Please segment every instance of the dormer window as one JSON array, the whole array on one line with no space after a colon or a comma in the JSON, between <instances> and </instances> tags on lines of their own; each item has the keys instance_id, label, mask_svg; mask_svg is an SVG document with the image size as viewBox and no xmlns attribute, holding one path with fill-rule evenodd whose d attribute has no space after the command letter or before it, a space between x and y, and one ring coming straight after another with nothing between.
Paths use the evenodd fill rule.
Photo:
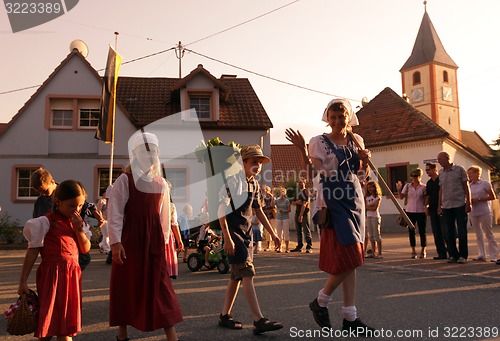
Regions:
<instances>
[{"instance_id":1,"label":"dormer window","mask_svg":"<svg viewBox=\"0 0 500 341\"><path fill-rule=\"evenodd\" d=\"M210 119L211 115L210 104L210 97L204 96L190 95L189 101L189 105L190 109L194 109L196 110L196 114L197 118L201 119ZM192 118L196 118L196 117L190 117Z\"/></svg>"},{"instance_id":2,"label":"dormer window","mask_svg":"<svg viewBox=\"0 0 500 341\"><path fill-rule=\"evenodd\" d=\"M187 109L195 109L189 111L189 117L184 117L184 119L190 120L211 121L215 120L215 96L213 91L191 90L187 90L186 94L187 96L186 101L186 105Z\"/></svg>"}]
</instances>

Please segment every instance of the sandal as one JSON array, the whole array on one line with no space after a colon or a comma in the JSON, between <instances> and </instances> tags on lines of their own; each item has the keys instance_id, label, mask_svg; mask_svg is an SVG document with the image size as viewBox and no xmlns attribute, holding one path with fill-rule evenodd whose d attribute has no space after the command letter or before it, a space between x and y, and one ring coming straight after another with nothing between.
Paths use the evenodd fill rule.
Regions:
<instances>
[{"instance_id":1,"label":"sandal","mask_svg":"<svg viewBox=\"0 0 500 341\"><path fill-rule=\"evenodd\" d=\"M254 321L255 330L254 328L253 333L255 335L263 334L262 333L270 331L278 330L283 328L283 324L279 322L270 321L270 320L266 318L262 318L258 321Z\"/></svg>"},{"instance_id":2,"label":"sandal","mask_svg":"<svg viewBox=\"0 0 500 341\"><path fill-rule=\"evenodd\" d=\"M238 321L233 319L231 315L228 314L224 315L220 314L219 326L224 327L230 329L242 329L243 327L242 323Z\"/></svg>"}]
</instances>

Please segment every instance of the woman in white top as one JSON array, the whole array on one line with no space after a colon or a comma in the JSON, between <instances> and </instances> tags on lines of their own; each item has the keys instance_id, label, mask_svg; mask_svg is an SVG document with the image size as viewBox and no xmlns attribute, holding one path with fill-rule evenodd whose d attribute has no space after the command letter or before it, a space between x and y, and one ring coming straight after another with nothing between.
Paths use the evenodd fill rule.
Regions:
<instances>
[{"instance_id":1,"label":"woman in white top","mask_svg":"<svg viewBox=\"0 0 500 341\"><path fill-rule=\"evenodd\" d=\"M410 174L412 181L403 187L401 181L397 182L396 186L400 198L403 199L407 198L406 209L408 217L412 223L416 226L418 225L418 231L420 236L421 252L419 256L421 259L426 258L426 222L425 205L426 185L421 182L421 178L423 173L422 169L418 168L411 172ZM417 254L415 249L416 245L415 229L408 228L411 250L412 248L411 258L417 258Z\"/></svg>"},{"instance_id":2,"label":"woman in white top","mask_svg":"<svg viewBox=\"0 0 500 341\"><path fill-rule=\"evenodd\" d=\"M356 268L364 264L363 247L365 231L365 207L361 185L358 176L365 178L369 171L367 160L371 153L364 148L363 139L358 135L352 133L352 126L360 124L348 100L339 98L330 101L324 111L322 119L331 128L331 132L312 137L307 148L304 137L297 131L286 129L287 139L295 145L300 151L302 165L310 179L321 174L321 189L317 204L321 208L326 208L331 218L322 230L320 248L319 269L329 274L327 280L315 299L309 305L315 320L321 328L331 328L327 304L333 300L332 293L340 285L343 290L343 301L342 314L344 318L342 327L343 331L364 330L356 336L366 336L366 331L374 331L357 317L357 309L355 305L356 293Z\"/></svg>"},{"instance_id":3,"label":"woman in white top","mask_svg":"<svg viewBox=\"0 0 500 341\"><path fill-rule=\"evenodd\" d=\"M475 261L486 261L486 254L483 233L487 237L490 256L490 260L493 262L497 262L498 252L498 246L495 240L492 228L492 215L488 201L497 199L490 183L480 179L482 171L480 167L474 165L469 168L467 172L469 178L472 201L472 209L469 215L476 234L478 250L478 255L472 259Z\"/></svg>"},{"instance_id":4,"label":"woman in white top","mask_svg":"<svg viewBox=\"0 0 500 341\"><path fill-rule=\"evenodd\" d=\"M290 239L289 230L289 214L291 210L291 206L290 202L286 197L286 189L282 186L279 188L280 192L279 198L276 201L277 210L276 223L278 237L280 237L285 243L285 252L288 253L289 251L289 243ZM281 247L275 251L281 252Z\"/></svg>"}]
</instances>

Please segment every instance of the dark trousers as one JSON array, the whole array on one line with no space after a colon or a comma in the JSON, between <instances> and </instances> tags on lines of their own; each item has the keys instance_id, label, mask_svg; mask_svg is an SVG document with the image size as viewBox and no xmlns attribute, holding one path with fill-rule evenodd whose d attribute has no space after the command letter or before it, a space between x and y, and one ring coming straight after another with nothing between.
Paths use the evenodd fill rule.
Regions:
<instances>
[{"instance_id":1,"label":"dark trousers","mask_svg":"<svg viewBox=\"0 0 500 341\"><path fill-rule=\"evenodd\" d=\"M446 237L446 230L444 222L442 217L436 212L429 212L429 216L432 230L434 237L434 241L436 248L437 253L440 257L447 258Z\"/></svg>"},{"instance_id":2,"label":"dark trousers","mask_svg":"<svg viewBox=\"0 0 500 341\"><path fill-rule=\"evenodd\" d=\"M304 213L303 215L302 222L298 222L298 219L299 215L295 215L295 219L297 236L297 249L302 249L303 245L303 234L306 244L307 244L306 249L312 249L312 243L310 226L308 217L308 213Z\"/></svg>"},{"instance_id":3,"label":"dark trousers","mask_svg":"<svg viewBox=\"0 0 500 341\"><path fill-rule=\"evenodd\" d=\"M467 214L465 210L465 205L460 207L455 208L443 209L443 218L446 226L447 236L448 250L450 257L457 259L461 257L467 260L468 256L467 224ZM456 244L457 230L458 232L458 237L459 241L458 246L458 250Z\"/></svg>"},{"instance_id":4,"label":"dark trousers","mask_svg":"<svg viewBox=\"0 0 500 341\"><path fill-rule=\"evenodd\" d=\"M421 247L426 247L427 244L426 239L426 217L425 213L417 213L407 212L408 217L413 224L417 227L418 224L418 230L420 238L420 243ZM415 237L416 233L414 229L409 228L409 239L411 248L416 246L416 239Z\"/></svg>"}]
</instances>

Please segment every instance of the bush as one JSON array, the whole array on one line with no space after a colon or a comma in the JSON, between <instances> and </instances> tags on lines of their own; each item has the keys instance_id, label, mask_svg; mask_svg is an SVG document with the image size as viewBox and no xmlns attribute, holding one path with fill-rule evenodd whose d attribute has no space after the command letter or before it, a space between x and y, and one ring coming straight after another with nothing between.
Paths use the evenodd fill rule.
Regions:
<instances>
[{"instance_id":1,"label":"bush","mask_svg":"<svg viewBox=\"0 0 500 341\"><path fill-rule=\"evenodd\" d=\"M10 215L6 212L0 214L0 235L3 240L8 244L12 244L18 240L21 234L21 226L19 220L12 221Z\"/></svg>"}]
</instances>

